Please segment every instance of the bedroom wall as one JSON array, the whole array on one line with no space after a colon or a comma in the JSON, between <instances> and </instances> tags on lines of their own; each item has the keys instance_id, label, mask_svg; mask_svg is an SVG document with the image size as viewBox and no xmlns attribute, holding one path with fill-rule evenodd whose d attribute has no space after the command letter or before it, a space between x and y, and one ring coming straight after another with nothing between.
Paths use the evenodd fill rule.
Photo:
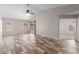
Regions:
<instances>
[{"instance_id":1,"label":"bedroom wall","mask_svg":"<svg viewBox=\"0 0 79 59\"><path fill-rule=\"evenodd\" d=\"M76 38L77 36L77 41L79 41L79 15L77 18L77 29L76 33L77 31L77 35Z\"/></svg>"},{"instance_id":2,"label":"bedroom wall","mask_svg":"<svg viewBox=\"0 0 79 59\"><path fill-rule=\"evenodd\" d=\"M2 18L0 16L0 43L2 39Z\"/></svg>"},{"instance_id":3,"label":"bedroom wall","mask_svg":"<svg viewBox=\"0 0 79 59\"><path fill-rule=\"evenodd\" d=\"M28 33L29 29L30 29L28 25L29 25L29 21L23 20L11 19L6 18L2 18L3 26L2 25L3 29L3 33L2 31L3 35L10 35L21 34Z\"/></svg>"},{"instance_id":4,"label":"bedroom wall","mask_svg":"<svg viewBox=\"0 0 79 59\"><path fill-rule=\"evenodd\" d=\"M68 6L59 7L52 9L44 11L39 14L37 14L39 15L35 17L31 20L36 20L36 31L37 35L40 35L52 38L54 38L58 39L59 29L59 17L58 19L59 15L61 15L66 14L74 12L79 11L79 7L78 9L79 5L66 5Z\"/></svg>"}]
</instances>

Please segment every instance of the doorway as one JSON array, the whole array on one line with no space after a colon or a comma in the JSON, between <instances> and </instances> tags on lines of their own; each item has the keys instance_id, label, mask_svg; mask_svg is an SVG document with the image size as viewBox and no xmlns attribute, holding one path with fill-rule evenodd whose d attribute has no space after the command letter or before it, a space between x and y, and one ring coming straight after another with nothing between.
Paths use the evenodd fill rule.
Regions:
<instances>
[{"instance_id":1,"label":"doorway","mask_svg":"<svg viewBox=\"0 0 79 59\"><path fill-rule=\"evenodd\" d=\"M30 32L35 35L36 35L36 20L32 20L34 21L30 21Z\"/></svg>"},{"instance_id":2,"label":"doorway","mask_svg":"<svg viewBox=\"0 0 79 59\"><path fill-rule=\"evenodd\" d=\"M76 18L74 17L60 17L59 22L59 39L68 39L75 40L76 38Z\"/></svg>"}]
</instances>

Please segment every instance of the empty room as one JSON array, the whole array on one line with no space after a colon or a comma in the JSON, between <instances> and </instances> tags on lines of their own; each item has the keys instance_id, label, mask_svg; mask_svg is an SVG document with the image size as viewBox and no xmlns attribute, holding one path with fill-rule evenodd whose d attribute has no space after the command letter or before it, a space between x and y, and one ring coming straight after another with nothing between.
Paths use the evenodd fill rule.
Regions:
<instances>
[{"instance_id":1,"label":"empty room","mask_svg":"<svg viewBox=\"0 0 79 59\"><path fill-rule=\"evenodd\" d=\"M79 4L0 4L0 54L78 54L79 52Z\"/></svg>"}]
</instances>

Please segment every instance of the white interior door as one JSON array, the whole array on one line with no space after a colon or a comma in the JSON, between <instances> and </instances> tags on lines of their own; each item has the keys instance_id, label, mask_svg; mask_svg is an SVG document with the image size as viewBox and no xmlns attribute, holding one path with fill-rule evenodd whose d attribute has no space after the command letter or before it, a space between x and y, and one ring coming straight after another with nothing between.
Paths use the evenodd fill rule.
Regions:
<instances>
[{"instance_id":1,"label":"white interior door","mask_svg":"<svg viewBox=\"0 0 79 59\"><path fill-rule=\"evenodd\" d=\"M59 22L59 39L76 39L76 18L61 18Z\"/></svg>"}]
</instances>

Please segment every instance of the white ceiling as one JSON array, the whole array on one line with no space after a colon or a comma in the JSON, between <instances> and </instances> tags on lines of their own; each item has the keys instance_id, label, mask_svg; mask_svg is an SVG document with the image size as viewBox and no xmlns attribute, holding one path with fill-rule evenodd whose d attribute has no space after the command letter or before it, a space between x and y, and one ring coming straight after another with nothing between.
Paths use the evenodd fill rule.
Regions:
<instances>
[{"instance_id":1,"label":"white ceiling","mask_svg":"<svg viewBox=\"0 0 79 59\"><path fill-rule=\"evenodd\" d=\"M27 7L25 4L0 4L0 16L8 18L12 18L21 19L26 19L25 11ZM34 13L40 13L42 11L49 9L58 7L63 6L65 5L61 4L33 4L31 5L30 6L30 7Z\"/></svg>"}]
</instances>

